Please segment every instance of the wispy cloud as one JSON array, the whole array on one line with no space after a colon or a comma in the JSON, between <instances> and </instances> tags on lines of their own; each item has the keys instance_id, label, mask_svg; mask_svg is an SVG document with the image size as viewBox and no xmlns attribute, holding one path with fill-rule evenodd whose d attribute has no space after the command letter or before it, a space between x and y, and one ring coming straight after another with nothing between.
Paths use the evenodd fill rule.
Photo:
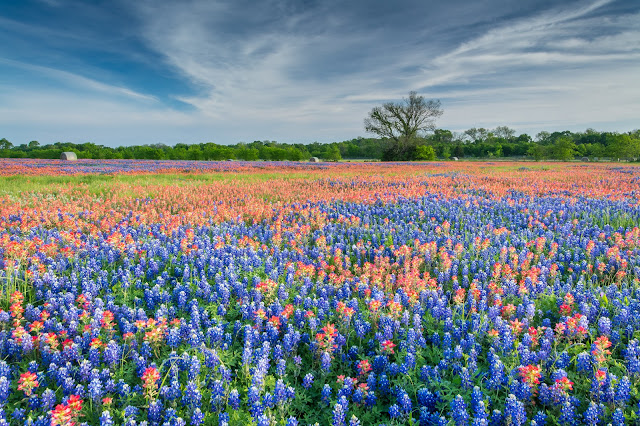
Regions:
<instances>
[{"instance_id":1,"label":"wispy cloud","mask_svg":"<svg viewBox=\"0 0 640 426\"><path fill-rule=\"evenodd\" d=\"M470 122L492 126L507 123L525 129L570 126L587 126L609 122L614 126L624 123L628 126L634 119L632 111L640 106L640 88L634 83L640 70L640 14L614 16L594 14L613 1L600 1L584 4L577 8L560 6L539 14L504 23L434 59L429 68L424 71L420 86L436 95L446 98L454 105L444 121L448 126L468 127ZM485 87L479 92L486 97L479 97L478 86Z\"/></svg>"},{"instance_id":2,"label":"wispy cloud","mask_svg":"<svg viewBox=\"0 0 640 426\"><path fill-rule=\"evenodd\" d=\"M62 5L60 1L58 0L37 0L40 2L48 6L53 7L59 7Z\"/></svg>"},{"instance_id":3,"label":"wispy cloud","mask_svg":"<svg viewBox=\"0 0 640 426\"><path fill-rule=\"evenodd\" d=\"M36 73L41 78L47 78L53 80L70 87L74 90L87 90L101 92L106 95L113 96L123 96L134 99L154 102L158 102L157 98L153 96L137 92L129 88L112 85L108 84L76 74L63 70L6 59L0 57L0 64L22 70Z\"/></svg>"},{"instance_id":4,"label":"wispy cloud","mask_svg":"<svg viewBox=\"0 0 640 426\"><path fill-rule=\"evenodd\" d=\"M618 67L616 75L626 81L640 57L640 31L637 16L599 16L595 13L610 4L612 0L601 0L596 2L560 5L533 15L499 22L476 37L465 40L434 56L429 56L442 47L417 46L408 42L408 33L393 37L371 30L346 36L344 28L353 24L340 19L314 18L306 14L279 17L277 24L262 31L229 35L219 30L218 24L238 12L229 6L198 2L188 9L169 4L160 14L155 8L142 8L146 23L144 34L151 45L163 54L171 65L203 89L199 95L181 99L216 119L249 120L257 126L266 121L280 121L283 129L319 128L318 123L327 121L359 133L362 118L371 105L381 100L396 99L414 88L452 101L446 108L445 122L455 125L474 125L469 119L469 108L486 112L486 100L479 103L477 85L488 87L484 91L504 94L501 98L492 100L495 124L507 124L518 109L528 109L527 117L519 117L515 122L537 124L555 124L558 110L531 110L532 99L542 98L579 112L611 91L592 90L603 84L597 76L613 75L611 70L604 72L602 64L632 64ZM347 62L351 59L355 64L351 68L335 62L336 58ZM600 120L627 118L629 114L607 117L601 114ZM303 25L324 30L307 32L298 30ZM343 72L332 76L332 63ZM572 78L566 79L566 69L575 69ZM386 55L371 59L366 54L382 54ZM580 94L575 87L592 89ZM313 70L313 65L320 67L323 71Z\"/></svg>"}]
</instances>

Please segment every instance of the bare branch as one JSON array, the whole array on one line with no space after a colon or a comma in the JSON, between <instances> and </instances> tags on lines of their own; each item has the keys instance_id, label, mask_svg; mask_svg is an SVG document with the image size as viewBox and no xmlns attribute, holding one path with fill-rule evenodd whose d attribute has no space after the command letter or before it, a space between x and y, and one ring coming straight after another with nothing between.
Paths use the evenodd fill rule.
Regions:
<instances>
[{"instance_id":1,"label":"bare branch","mask_svg":"<svg viewBox=\"0 0 640 426\"><path fill-rule=\"evenodd\" d=\"M376 134L381 137L392 139L397 142L402 140L407 141L414 139L421 133L435 129L435 119L443 114L439 100L433 100L425 101L424 97L417 95L417 92L411 91L408 98L403 98L402 102L397 103L389 102L384 104L380 107L373 108L365 120L365 131Z\"/></svg>"}]
</instances>

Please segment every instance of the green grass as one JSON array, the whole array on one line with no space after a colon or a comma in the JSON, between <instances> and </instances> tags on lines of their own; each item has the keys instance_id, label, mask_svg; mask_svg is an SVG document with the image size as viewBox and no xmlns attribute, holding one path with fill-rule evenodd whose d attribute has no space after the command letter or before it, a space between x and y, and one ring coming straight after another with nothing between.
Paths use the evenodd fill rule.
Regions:
<instances>
[{"instance_id":1,"label":"green grass","mask_svg":"<svg viewBox=\"0 0 640 426\"><path fill-rule=\"evenodd\" d=\"M287 173L266 173L262 171L257 171L250 173L166 173L132 175L110 174L92 174L73 176L20 176L22 175L0 177L0 195L18 196L25 193L58 194L61 189L76 186L87 192L97 195L105 194L115 184L126 184L145 187L156 186L178 186L201 185L222 181L227 182L242 182L253 183L262 181L275 180L309 179L311 173L291 171Z\"/></svg>"}]
</instances>

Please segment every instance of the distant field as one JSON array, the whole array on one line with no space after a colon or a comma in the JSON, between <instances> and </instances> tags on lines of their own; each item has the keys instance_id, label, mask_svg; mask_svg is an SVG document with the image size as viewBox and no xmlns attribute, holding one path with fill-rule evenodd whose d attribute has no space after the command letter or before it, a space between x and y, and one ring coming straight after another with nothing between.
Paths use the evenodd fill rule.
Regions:
<instances>
[{"instance_id":1,"label":"distant field","mask_svg":"<svg viewBox=\"0 0 640 426\"><path fill-rule=\"evenodd\" d=\"M228 162L0 160L0 407L7 422L46 424L148 424L370 425L439 424L586 424L596 418L603 424L636 424L640 419L640 167L619 164L506 162L362 163Z\"/></svg>"}]
</instances>

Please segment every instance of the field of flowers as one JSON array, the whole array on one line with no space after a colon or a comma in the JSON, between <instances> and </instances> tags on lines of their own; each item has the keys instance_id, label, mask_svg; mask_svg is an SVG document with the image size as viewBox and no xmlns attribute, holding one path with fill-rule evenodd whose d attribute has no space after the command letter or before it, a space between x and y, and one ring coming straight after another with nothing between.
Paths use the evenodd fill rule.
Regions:
<instances>
[{"instance_id":1,"label":"field of flowers","mask_svg":"<svg viewBox=\"0 0 640 426\"><path fill-rule=\"evenodd\" d=\"M1 160L0 171L0 425L358 425L635 425L640 420L640 168L598 164L482 163L402 164L196 163L92 161L77 162Z\"/></svg>"}]
</instances>

